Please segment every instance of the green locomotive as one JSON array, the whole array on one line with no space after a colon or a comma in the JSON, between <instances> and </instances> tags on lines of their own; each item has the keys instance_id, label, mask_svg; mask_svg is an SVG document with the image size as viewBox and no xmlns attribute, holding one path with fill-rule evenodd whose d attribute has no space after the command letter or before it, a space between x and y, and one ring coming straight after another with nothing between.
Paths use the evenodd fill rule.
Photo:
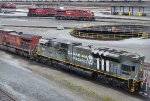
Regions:
<instances>
[{"instance_id":1,"label":"green locomotive","mask_svg":"<svg viewBox=\"0 0 150 101\"><path fill-rule=\"evenodd\" d=\"M39 43L37 46L36 54L36 58L38 61L51 62L55 61L56 62L65 64L67 66L71 66L74 68L78 68L82 69L86 71L90 71L93 79L101 78L101 80L106 82L111 85L119 87L121 87L135 93L146 92L147 87L143 79L144 79L143 74L144 56L140 56L140 55L114 49L99 47L97 48L89 46L84 46L80 43L74 42L69 42L64 40L52 39L40 39Z\"/></svg>"}]
</instances>

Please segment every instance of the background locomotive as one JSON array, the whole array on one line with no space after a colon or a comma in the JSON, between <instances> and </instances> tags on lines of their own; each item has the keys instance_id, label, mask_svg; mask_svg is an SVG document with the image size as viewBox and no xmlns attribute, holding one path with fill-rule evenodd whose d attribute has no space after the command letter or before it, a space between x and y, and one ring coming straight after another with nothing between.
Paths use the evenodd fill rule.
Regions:
<instances>
[{"instance_id":1,"label":"background locomotive","mask_svg":"<svg viewBox=\"0 0 150 101\"><path fill-rule=\"evenodd\" d=\"M29 10L28 15L30 17L54 17L56 13L56 9L52 8L28 8L28 12Z\"/></svg>"},{"instance_id":2,"label":"background locomotive","mask_svg":"<svg viewBox=\"0 0 150 101\"><path fill-rule=\"evenodd\" d=\"M40 5L36 4L38 5L30 7L28 9L28 16L31 17L53 17L57 14L56 13L58 6L57 4L48 4Z\"/></svg>"},{"instance_id":3,"label":"background locomotive","mask_svg":"<svg viewBox=\"0 0 150 101\"><path fill-rule=\"evenodd\" d=\"M27 9L29 10L28 15L30 17L54 17L58 20L74 20L89 21L94 21L95 19L94 13L89 10L75 9L70 9L64 8L66 9L51 8L53 7L49 8L36 8L32 7Z\"/></svg>"},{"instance_id":4,"label":"background locomotive","mask_svg":"<svg viewBox=\"0 0 150 101\"><path fill-rule=\"evenodd\" d=\"M94 21L95 20L94 13L89 10L85 10L75 9L61 9L57 10L57 12L55 16L56 19L59 20L74 20L89 21Z\"/></svg>"},{"instance_id":5,"label":"background locomotive","mask_svg":"<svg viewBox=\"0 0 150 101\"><path fill-rule=\"evenodd\" d=\"M71 68L79 68L85 71L90 71L92 74L92 78L96 80L99 76L101 80L102 80L106 82L111 85L123 88L131 92L138 93L142 92L146 93L147 87L146 81L143 74L144 65L144 56L142 56L124 51L101 47L96 47L86 46L82 45L82 43L73 42L69 42L64 40L52 39L44 39L40 36L24 34L21 32L16 32L16 31L0 29L0 48L4 50L10 51L14 53L22 55L32 59L35 59L44 63L61 63L65 65L67 68L67 66L71 66Z\"/></svg>"}]
</instances>

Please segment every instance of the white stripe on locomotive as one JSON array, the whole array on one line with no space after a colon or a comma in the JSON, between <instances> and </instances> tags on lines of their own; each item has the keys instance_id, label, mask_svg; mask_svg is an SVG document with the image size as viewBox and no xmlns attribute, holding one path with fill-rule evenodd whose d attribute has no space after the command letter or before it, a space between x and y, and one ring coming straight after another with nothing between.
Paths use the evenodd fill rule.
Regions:
<instances>
[{"instance_id":1,"label":"white stripe on locomotive","mask_svg":"<svg viewBox=\"0 0 150 101\"><path fill-rule=\"evenodd\" d=\"M97 67L98 71L100 67L100 60L101 59L97 58Z\"/></svg>"},{"instance_id":2,"label":"white stripe on locomotive","mask_svg":"<svg viewBox=\"0 0 150 101\"><path fill-rule=\"evenodd\" d=\"M101 63L102 70L104 70L104 58L103 60L102 58Z\"/></svg>"},{"instance_id":3,"label":"white stripe on locomotive","mask_svg":"<svg viewBox=\"0 0 150 101\"><path fill-rule=\"evenodd\" d=\"M110 68L109 61L109 60L106 60L106 71L109 72L109 66Z\"/></svg>"}]
</instances>

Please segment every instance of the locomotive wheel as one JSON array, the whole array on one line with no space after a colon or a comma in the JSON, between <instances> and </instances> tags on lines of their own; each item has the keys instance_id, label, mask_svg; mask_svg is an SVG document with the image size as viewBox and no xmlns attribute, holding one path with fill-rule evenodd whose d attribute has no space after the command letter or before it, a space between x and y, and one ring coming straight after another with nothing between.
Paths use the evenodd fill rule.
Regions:
<instances>
[{"instance_id":1,"label":"locomotive wheel","mask_svg":"<svg viewBox=\"0 0 150 101\"><path fill-rule=\"evenodd\" d=\"M70 17L71 21L73 18L74 17Z\"/></svg>"},{"instance_id":2,"label":"locomotive wheel","mask_svg":"<svg viewBox=\"0 0 150 101\"><path fill-rule=\"evenodd\" d=\"M30 17L30 14L28 12L27 16Z\"/></svg>"},{"instance_id":3,"label":"locomotive wheel","mask_svg":"<svg viewBox=\"0 0 150 101\"><path fill-rule=\"evenodd\" d=\"M30 14L30 17L33 17L34 15L35 14Z\"/></svg>"},{"instance_id":4,"label":"locomotive wheel","mask_svg":"<svg viewBox=\"0 0 150 101\"><path fill-rule=\"evenodd\" d=\"M83 20L84 22L84 18L80 18L82 22Z\"/></svg>"},{"instance_id":5,"label":"locomotive wheel","mask_svg":"<svg viewBox=\"0 0 150 101\"><path fill-rule=\"evenodd\" d=\"M116 80L112 80L110 83L111 86L113 87L117 87L117 85L115 81Z\"/></svg>"},{"instance_id":6,"label":"locomotive wheel","mask_svg":"<svg viewBox=\"0 0 150 101\"><path fill-rule=\"evenodd\" d=\"M56 16L55 19L58 20L59 20L59 17Z\"/></svg>"},{"instance_id":7,"label":"locomotive wheel","mask_svg":"<svg viewBox=\"0 0 150 101\"><path fill-rule=\"evenodd\" d=\"M84 21L89 21L89 19L88 18L84 18Z\"/></svg>"},{"instance_id":8,"label":"locomotive wheel","mask_svg":"<svg viewBox=\"0 0 150 101\"><path fill-rule=\"evenodd\" d=\"M32 17L36 17L36 14L32 14Z\"/></svg>"},{"instance_id":9,"label":"locomotive wheel","mask_svg":"<svg viewBox=\"0 0 150 101\"><path fill-rule=\"evenodd\" d=\"M33 16L31 15L33 14L28 14L29 17Z\"/></svg>"},{"instance_id":10,"label":"locomotive wheel","mask_svg":"<svg viewBox=\"0 0 150 101\"><path fill-rule=\"evenodd\" d=\"M81 21L81 18L79 16L78 21Z\"/></svg>"},{"instance_id":11,"label":"locomotive wheel","mask_svg":"<svg viewBox=\"0 0 150 101\"><path fill-rule=\"evenodd\" d=\"M39 62L39 57L37 55L35 58L36 63L37 62Z\"/></svg>"},{"instance_id":12,"label":"locomotive wheel","mask_svg":"<svg viewBox=\"0 0 150 101\"><path fill-rule=\"evenodd\" d=\"M92 79L94 80L98 79L98 73L94 72L92 74Z\"/></svg>"},{"instance_id":13,"label":"locomotive wheel","mask_svg":"<svg viewBox=\"0 0 150 101\"><path fill-rule=\"evenodd\" d=\"M62 17L60 15L59 20L62 20Z\"/></svg>"},{"instance_id":14,"label":"locomotive wheel","mask_svg":"<svg viewBox=\"0 0 150 101\"><path fill-rule=\"evenodd\" d=\"M82 18L83 20L81 21L87 21L87 19L86 18Z\"/></svg>"},{"instance_id":15,"label":"locomotive wheel","mask_svg":"<svg viewBox=\"0 0 150 101\"><path fill-rule=\"evenodd\" d=\"M89 21L93 21L93 18L92 17L88 17L87 20Z\"/></svg>"},{"instance_id":16,"label":"locomotive wheel","mask_svg":"<svg viewBox=\"0 0 150 101\"><path fill-rule=\"evenodd\" d=\"M74 20L80 21L80 18L79 17Z\"/></svg>"},{"instance_id":17,"label":"locomotive wheel","mask_svg":"<svg viewBox=\"0 0 150 101\"><path fill-rule=\"evenodd\" d=\"M63 15L61 18L62 20L66 20L66 19Z\"/></svg>"},{"instance_id":18,"label":"locomotive wheel","mask_svg":"<svg viewBox=\"0 0 150 101\"><path fill-rule=\"evenodd\" d=\"M95 21L95 18L93 16L92 21Z\"/></svg>"}]
</instances>

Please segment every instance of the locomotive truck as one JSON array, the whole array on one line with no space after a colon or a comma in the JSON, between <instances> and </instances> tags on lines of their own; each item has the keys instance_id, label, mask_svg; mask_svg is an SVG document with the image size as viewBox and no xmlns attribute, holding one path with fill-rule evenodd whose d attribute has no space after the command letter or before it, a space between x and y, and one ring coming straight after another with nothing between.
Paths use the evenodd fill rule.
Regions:
<instances>
[{"instance_id":1,"label":"locomotive truck","mask_svg":"<svg viewBox=\"0 0 150 101\"><path fill-rule=\"evenodd\" d=\"M100 78L100 80L110 85L120 87L134 93L140 93L147 94L147 80L145 79L145 75L143 75L144 71L144 56L140 56L140 55L124 51L102 47L94 47L90 45L86 46L82 45L82 43L66 41L67 40L61 40L53 38L49 39L45 39L40 36L34 35L25 34L21 32L11 31L13 30L0 29L0 49L1 49L12 52L16 54L19 54L28 58L41 62L45 64L61 64L65 65L66 69L69 65L70 68L77 68L82 69L82 70L91 72L91 77L94 79Z\"/></svg>"}]
</instances>

